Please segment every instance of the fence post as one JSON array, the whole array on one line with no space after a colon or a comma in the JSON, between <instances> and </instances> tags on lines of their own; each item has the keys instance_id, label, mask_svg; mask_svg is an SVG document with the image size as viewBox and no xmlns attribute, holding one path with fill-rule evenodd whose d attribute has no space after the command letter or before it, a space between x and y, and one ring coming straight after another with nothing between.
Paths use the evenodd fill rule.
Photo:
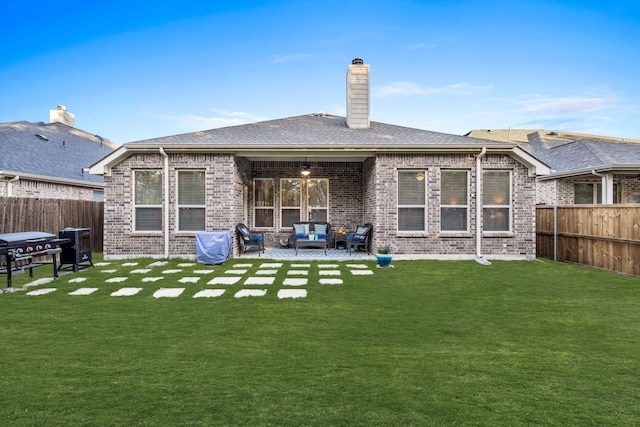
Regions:
<instances>
[{"instance_id":1,"label":"fence post","mask_svg":"<svg viewBox=\"0 0 640 427\"><path fill-rule=\"evenodd\" d=\"M553 250L554 254L554 258L553 256L554 261L557 261L557 206L558 205L554 204L553 209L553 225L554 229L553 230L553 242L554 248Z\"/></svg>"}]
</instances>

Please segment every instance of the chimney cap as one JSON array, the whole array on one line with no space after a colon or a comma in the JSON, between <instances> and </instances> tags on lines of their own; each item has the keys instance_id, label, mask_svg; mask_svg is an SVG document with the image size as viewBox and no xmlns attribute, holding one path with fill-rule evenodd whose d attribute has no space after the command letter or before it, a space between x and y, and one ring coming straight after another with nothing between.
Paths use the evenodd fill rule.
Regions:
<instances>
[{"instance_id":1,"label":"chimney cap","mask_svg":"<svg viewBox=\"0 0 640 427\"><path fill-rule=\"evenodd\" d=\"M364 60L361 58L354 58L352 61L352 65L359 65L364 64Z\"/></svg>"}]
</instances>

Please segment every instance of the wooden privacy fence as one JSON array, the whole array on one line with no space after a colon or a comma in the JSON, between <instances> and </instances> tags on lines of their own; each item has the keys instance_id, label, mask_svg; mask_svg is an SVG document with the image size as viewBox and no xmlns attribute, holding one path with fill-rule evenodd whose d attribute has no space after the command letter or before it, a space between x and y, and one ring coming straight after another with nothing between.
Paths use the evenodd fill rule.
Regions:
<instances>
[{"instance_id":1,"label":"wooden privacy fence","mask_svg":"<svg viewBox=\"0 0 640 427\"><path fill-rule=\"evenodd\" d=\"M591 266L629 275L640 276L640 205L568 205L564 206L536 206L536 238L537 256Z\"/></svg>"},{"instance_id":2,"label":"wooden privacy fence","mask_svg":"<svg viewBox=\"0 0 640 427\"><path fill-rule=\"evenodd\" d=\"M93 252L103 252L103 244L104 202L56 199L0 197L0 233L8 233L28 231L40 231L58 235L58 231L67 227L91 229L91 247Z\"/></svg>"}]
</instances>

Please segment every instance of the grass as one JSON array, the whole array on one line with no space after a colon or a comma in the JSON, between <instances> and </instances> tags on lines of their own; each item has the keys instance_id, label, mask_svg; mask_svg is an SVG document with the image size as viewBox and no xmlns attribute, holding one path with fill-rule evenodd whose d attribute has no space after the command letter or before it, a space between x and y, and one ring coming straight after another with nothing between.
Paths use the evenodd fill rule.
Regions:
<instances>
[{"instance_id":1,"label":"grass","mask_svg":"<svg viewBox=\"0 0 640 427\"><path fill-rule=\"evenodd\" d=\"M265 297L233 298L233 293L244 285L181 284L169 273L159 282L140 282L145 275L128 273L152 261L138 260L139 266L124 267L122 261L64 276L45 286L59 289L48 295L28 296L24 291L0 295L0 309L4 323L0 331L0 424L17 426L66 425L103 426L144 425L334 425L355 426L388 425L444 426L453 425L635 426L640 416L640 280L580 266L544 261L524 262L494 262L489 267L466 261L394 261L395 268L377 269L369 262L373 276L352 276L345 264L338 262L343 285L318 285L318 262L311 262L307 299L277 299L276 294L292 263L279 268L274 285L252 287L269 289ZM153 298L152 293L161 287L186 287L185 293L177 298ZM222 297L193 299L192 294L207 287L228 289ZM109 293L125 286L142 286L144 291L132 297L111 297ZM90 286L101 288L90 296L68 296L69 291ZM239 259L214 267L213 277L247 260ZM252 275L265 260L253 260L246 277ZM105 283L105 277L130 277L124 283ZM50 271L45 267L34 270L34 277L48 277ZM14 277L16 288L29 281L27 275ZM77 277L88 278L81 284L68 282ZM101 273L106 267L118 270L111 274ZM164 268L177 268L179 260Z\"/></svg>"}]
</instances>

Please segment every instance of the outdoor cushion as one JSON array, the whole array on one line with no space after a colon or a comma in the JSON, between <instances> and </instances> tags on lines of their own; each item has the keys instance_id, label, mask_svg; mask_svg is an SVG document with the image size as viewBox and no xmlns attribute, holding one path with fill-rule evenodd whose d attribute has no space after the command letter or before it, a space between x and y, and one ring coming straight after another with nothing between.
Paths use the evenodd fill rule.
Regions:
<instances>
[{"instance_id":1,"label":"outdoor cushion","mask_svg":"<svg viewBox=\"0 0 640 427\"><path fill-rule=\"evenodd\" d=\"M308 234L298 233L296 233L295 236L297 238L308 238Z\"/></svg>"},{"instance_id":2,"label":"outdoor cushion","mask_svg":"<svg viewBox=\"0 0 640 427\"><path fill-rule=\"evenodd\" d=\"M368 232L368 228L366 227L358 227L355 234L359 235L363 235L367 233Z\"/></svg>"},{"instance_id":3,"label":"outdoor cushion","mask_svg":"<svg viewBox=\"0 0 640 427\"><path fill-rule=\"evenodd\" d=\"M318 238L321 239L325 239L329 238L329 234L324 233L322 234L317 234Z\"/></svg>"},{"instance_id":4,"label":"outdoor cushion","mask_svg":"<svg viewBox=\"0 0 640 427\"><path fill-rule=\"evenodd\" d=\"M315 224L314 227L315 233L319 235L326 235L327 233L327 225L325 224Z\"/></svg>"}]
</instances>

